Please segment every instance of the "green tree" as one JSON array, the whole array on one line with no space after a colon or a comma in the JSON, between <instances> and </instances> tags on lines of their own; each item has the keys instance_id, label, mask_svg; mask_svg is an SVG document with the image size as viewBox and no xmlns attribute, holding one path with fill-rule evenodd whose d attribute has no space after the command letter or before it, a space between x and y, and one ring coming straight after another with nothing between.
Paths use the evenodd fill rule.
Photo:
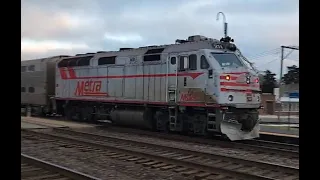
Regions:
<instances>
[{"instance_id":1,"label":"green tree","mask_svg":"<svg viewBox=\"0 0 320 180\"><path fill-rule=\"evenodd\" d=\"M298 67L295 65L291 66L289 66L287 67L288 71L282 78L282 82L284 82L284 84L298 84L299 82L299 67Z\"/></svg>"},{"instance_id":2,"label":"green tree","mask_svg":"<svg viewBox=\"0 0 320 180\"><path fill-rule=\"evenodd\" d=\"M266 70L265 73L265 75L263 77L263 81L261 83L261 87L262 93L272 93L272 95L274 91L275 90L273 89L277 87L277 82L275 76L276 74L271 72L270 70Z\"/></svg>"}]
</instances>

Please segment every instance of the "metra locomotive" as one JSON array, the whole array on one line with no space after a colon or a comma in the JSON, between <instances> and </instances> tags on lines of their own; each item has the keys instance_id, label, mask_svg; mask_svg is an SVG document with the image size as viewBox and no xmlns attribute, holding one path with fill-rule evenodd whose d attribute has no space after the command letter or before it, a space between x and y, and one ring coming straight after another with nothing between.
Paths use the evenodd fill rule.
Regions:
<instances>
[{"instance_id":1,"label":"metra locomotive","mask_svg":"<svg viewBox=\"0 0 320 180\"><path fill-rule=\"evenodd\" d=\"M84 121L110 120L113 124L141 127L161 131L172 131L190 133L201 135L214 134L220 134L225 135L231 140L251 139L259 136L259 122L258 110L260 106L260 92L258 75L251 65L240 52L233 42L230 37L219 40L198 36L191 36L186 40L176 40L175 44L134 48L122 48L118 51L114 51L80 54L73 56L61 56L38 60L28 61L22 61L21 73L22 83L21 91L23 106L32 104L34 111L44 113L53 112L64 115L69 119ZM38 66L40 70L28 72L30 64ZM35 78L34 74L41 74L42 78ZM37 87L29 89L32 85Z\"/></svg>"}]
</instances>

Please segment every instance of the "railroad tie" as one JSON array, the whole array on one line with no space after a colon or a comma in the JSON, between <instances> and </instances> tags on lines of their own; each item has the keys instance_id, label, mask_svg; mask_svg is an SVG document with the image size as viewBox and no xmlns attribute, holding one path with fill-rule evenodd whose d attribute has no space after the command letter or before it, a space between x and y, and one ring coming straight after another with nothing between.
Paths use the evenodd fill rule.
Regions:
<instances>
[{"instance_id":1,"label":"railroad tie","mask_svg":"<svg viewBox=\"0 0 320 180\"><path fill-rule=\"evenodd\" d=\"M234 164L232 165L224 167L229 170L235 170L244 166L240 164Z\"/></svg>"},{"instance_id":2,"label":"railroad tie","mask_svg":"<svg viewBox=\"0 0 320 180\"><path fill-rule=\"evenodd\" d=\"M64 177L60 178L55 179L57 178L53 179L55 180L70 180L70 178Z\"/></svg>"},{"instance_id":3,"label":"railroad tie","mask_svg":"<svg viewBox=\"0 0 320 180\"><path fill-rule=\"evenodd\" d=\"M297 178L297 176L295 175L291 175L293 176L288 176L282 179L285 180L296 180Z\"/></svg>"},{"instance_id":4,"label":"railroad tie","mask_svg":"<svg viewBox=\"0 0 320 180\"><path fill-rule=\"evenodd\" d=\"M203 173L196 174L194 178L196 179L194 180L199 180L209 176L210 175L212 174L207 172L201 172Z\"/></svg>"},{"instance_id":5,"label":"railroad tie","mask_svg":"<svg viewBox=\"0 0 320 180\"><path fill-rule=\"evenodd\" d=\"M124 155L126 156L118 157L119 160L123 160L131 158L133 156Z\"/></svg>"},{"instance_id":6,"label":"railroad tie","mask_svg":"<svg viewBox=\"0 0 320 180\"><path fill-rule=\"evenodd\" d=\"M113 155L109 157L114 158L119 158L127 155L122 154L119 154L117 155Z\"/></svg>"},{"instance_id":7,"label":"railroad tie","mask_svg":"<svg viewBox=\"0 0 320 180\"><path fill-rule=\"evenodd\" d=\"M173 168L177 166L175 165L169 165L161 167L158 169L163 170L168 170Z\"/></svg>"},{"instance_id":8,"label":"railroad tie","mask_svg":"<svg viewBox=\"0 0 320 180\"><path fill-rule=\"evenodd\" d=\"M188 156L183 156L175 158L175 159L179 160L188 159L195 156L191 155L186 155Z\"/></svg>"},{"instance_id":9,"label":"railroad tie","mask_svg":"<svg viewBox=\"0 0 320 180\"><path fill-rule=\"evenodd\" d=\"M126 160L131 161L135 161L143 159L143 158L138 157L134 157Z\"/></svg>"},{"instance_id":10,"label":"railroad tie","mask_svg":"<svg viewBox=\"0 0 320 180\"><path fill-rule=\"evenodd\" d=\"M155 164L150 167L155 168L157 168L169 165L166 163L161 163L159 164Z\"/></svg>"},{"instance_id":11,"label":"railroad tie","mask_svg":"<svg viewBox=\"0 0 320 180\"><path fill-rule=\"evenodd\" d=\"M142 159L138 161L135 162L138 164L139 164L151 161L152 160Z\"/></svg>"},{"instance_id":12,"label":"railroad tie","mask_svg":"<svg viewBox=\"0 0 320 180\"><path fill-rule=\"evenodd\" d=\"M224 175L218 175L216 176L212 175L207 177L206 176L206 180L219 180L226 179L226 176Z\"/></svg>"},{"instance_id":13,"label":"railroad tie","mask_svg":"<svg viewBox=\"0 0 320 180\"><path fill-rule=\"evenodd\" d=\"M180 168L178 168L172 171L176 172L179 172L187 170L189 168L182 167Z\"/></svg>"},{"instance_id":14,"label":"railroad tie","mask_svg":"<svg viewBox=\"0 0 320 180\"><path fill-rule=\"evenodd\" d=\"M253 172L256 170L256 167L250 167L246 166L237 170L244 173Z\"/></svg>"},{"instance_id":15,"label":"railroad tie","mask_svg":"<svg viewBox=\"0 0 320 180\"><path fill-rule=\"evenodd\" d=\"M30 180L32 179L33 180L37 180L48 179L52 179L60 176L61 178L61 175L59 174L46 174L44 175L38 176L30 178Z\"/></svg>"},{"instance_id":16,"label":"railroad tie","mask_svg":"<svg viewBox=\"0 0 320 180\"><path fill-rule=\"evenodd\" d=\"M214 167L219 167L220 168L229 166L235 164L231 162L222 161L222 162L214 164L216 166Z\"/></svg>"},{"instance_id":17,"label":"railroad tie","mask_svg":"<svg viewBox=\"0 0 320 180\"><path fill-rule=\"evenodd\" d=\"M151 162L142 163L142 165L147 166L148 166L160 163L161 162L155 161L149 161Z\"/></svg>"},{"instance_id":18,"label":"railroad tie","mask_svg":"<svg viewBox=\"0 0 320 180\"><path fill-rule=\"evenodd\" d=\"M56 178L53 180L69 180L71 179L66 177L62 177L60 178Z\"/></svg>"},{"instance_id":19,"label":"railroad tie","mask_svg":"<svg viewBox=\"0 0 320 180\"><path fill-rule=\"evenodd\" d=\"M29 166L30 167L23 168L22 167L21 172L28 172L31 171L29 172L34 171L43 170L40 168Z\"/></svg>"},{"instance_id":20,"label":"railroad tie","mask_svg":"<svg viewBox=\"0 0 320 180\"><path fill-rule=\"evenodd\" d=\"M181 172L182 175L187 176L194 174L199 172L199 170L191 170L187 171Z\"/></svg>"},{"instance_id":21,"label":"railroad tie","mask_svg":"<svg viewBox=\"0 0 320 180\"><path fill-rule=\"evenodd\" d=\"M21 175L22 177L26 177L33 176L35 174L39 175L48 174L49 172L50 171L45 171L42 169L34 171L23 171L21 168Z\"/></svg>"}]
</instances>

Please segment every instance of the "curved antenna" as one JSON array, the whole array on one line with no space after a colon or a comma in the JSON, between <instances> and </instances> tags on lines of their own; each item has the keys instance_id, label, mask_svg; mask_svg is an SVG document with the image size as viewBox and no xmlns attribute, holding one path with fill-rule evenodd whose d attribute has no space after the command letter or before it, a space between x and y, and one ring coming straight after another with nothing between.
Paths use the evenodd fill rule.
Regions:
<instances>
[{"instance_id":1,"label":"curved antenna","mask_svg":"<svg viewBox=\"0 0 320 180\"><path fill-rule=\"evenodd\" d=\"M216 21L217 20L218 22L220 13L223 17L224 31L224 35L226 39L227 35L227 26L226 17L224 13L222 12L218 12L217 15Z\"/></svg>"},{"instance_id":2,"label":"curved antenna","mask_svg":"<svg viewBox=\"0 0 320 180\"><path fill-rule=\"evenodd\" d=\"M218 22L219 18L220 13L223 17L223 22L226 23L226 18L223 12L219 12L218 11L216 20L217 20Z\"/></svg>"}]
</instances>

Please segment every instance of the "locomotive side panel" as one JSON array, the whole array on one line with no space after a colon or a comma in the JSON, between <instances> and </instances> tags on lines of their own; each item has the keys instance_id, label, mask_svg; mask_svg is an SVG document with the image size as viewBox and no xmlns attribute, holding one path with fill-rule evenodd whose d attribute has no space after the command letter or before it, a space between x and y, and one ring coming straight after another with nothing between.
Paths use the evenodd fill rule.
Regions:
<instances>
[{"instance_id":1,"label":"locomotive side panel","mask_svg":"<svg viewBox=\"0 0 320 180\"><path fill-rule=\"evenodd\" d=\"M132 99L138 99L140 98L136 97L136 79L138 78L124 78L124 94L123 98ZM127 65L129 66L125 66L125 77L131 77L129 76L137 73L137 66Z\"/></svg>"},{"instance_id":2,"label":"locomotive side panel","mask_svg":"<svg viewBox=\"0 0 320 180\"><path fill-rule=\"evenodd\" d=\"M149 71L149 75L150 75L148 78L148 99L146 100L153 102L155 101L156 97L155 98L156 94L158 96L155 91L156 91L155 87L156 81L160 79L161 78L155 78L156 70L157 66L160 66L158 65L149 65L148 67Z\"/></svg>"},{"instance_id":3,"label":"locomotive side panel","mask_svg":"<svg viewBox=\"0 0 320 180\"><path fill-rule=\"evenodd\" d=\"M116 100L120 103L127 100L149 102L164 102L166 99L166 76L165 72L166 64L156 64L150 65L148 64L143 66L139 65L99 67L88 67L74 68L70 67L66 68L59 68L56 73L57 81L57 90L56 97L66 99L91 100L102 100L107 102Z\"/></svg>"},{"instance_id":4,"label":"locomotive side panel","mask_svg":"<svg viewBox=\"0 0 320 180\"><path fill-rule=\"evenodd\" d=\"M135 86L136 90L135 91L135 95L136 99L143 99L144 97L144 78L135 78L135 83L136 81ZM136 67L136 73L140 75L144 75L144 66L138 65Z\"/></svg>"},{"instance_id":5,"label":"locomotive side panel","mask_svg":"<svg viewBox=\"0 0 320 180\"><path fill-rule=\"evenodd\" d=\"M124 73L124 67L122 66L118 66L114 67L109 67L108 70L108 77L110 77L111 78L107 78L108 84L108 96L111 97L120 98L118 97L123 97L124 77L123 79ZM112 78L116 76L118 77L114 78Z\"/></svg>"}]
</instances>

